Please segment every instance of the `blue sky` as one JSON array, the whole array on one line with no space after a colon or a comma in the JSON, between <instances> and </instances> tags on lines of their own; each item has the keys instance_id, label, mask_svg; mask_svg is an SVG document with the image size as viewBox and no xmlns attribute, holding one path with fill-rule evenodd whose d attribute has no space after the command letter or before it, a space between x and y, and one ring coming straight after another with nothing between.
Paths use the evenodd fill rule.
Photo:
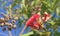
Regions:
<instances>
[{"instance_id":1,"label":"blue sky","mask_svg":"<svg viewBox=\"0 0 60 36\"><path fill-rule=\"evenodd\" d=\"M10 5L11 4L13 3L11 2L10 2L7 0L2 0L2 2L0 2L0 12L2 12L6 14L6 10L4 8ZM4 36L8 35L8 31L7 30L4 32L3 33L1 26L0 29L0 36ZM16 36L18 36L24 26L23 24L21 28L19 28L17 27L16 32ZM1 6L4 1L8 2L7 3L7 4L2 7L3 6ZM15 9L21 7L18 5L13 8ZM12 29L12 35L14 36L14 29ZM26 29L24 33L27 33L28 29L27 31ZM3 17L0 13L0 18ZM60 33L60 28L58 30ZM16 24L17 26L17 21L18 22L17 20Z\"/></svg>"}]
</instances>

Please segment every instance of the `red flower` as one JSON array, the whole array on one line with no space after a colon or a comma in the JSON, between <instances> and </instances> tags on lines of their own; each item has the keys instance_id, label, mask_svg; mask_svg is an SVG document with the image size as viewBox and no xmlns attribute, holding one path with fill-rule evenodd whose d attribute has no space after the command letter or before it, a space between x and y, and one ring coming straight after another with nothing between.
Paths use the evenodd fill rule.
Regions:
<instances>
[{"instance_id":1,"label":"red flower","mask_svg":"<svg viewBox=\"0 0 60 36\"><path fill-rule=\"evenodd\" d=\"M42 19L44 23L45 22L49 20L51 16L51 15L46 12L45 11L44 16Z\"/></svg>"}]
</instances>

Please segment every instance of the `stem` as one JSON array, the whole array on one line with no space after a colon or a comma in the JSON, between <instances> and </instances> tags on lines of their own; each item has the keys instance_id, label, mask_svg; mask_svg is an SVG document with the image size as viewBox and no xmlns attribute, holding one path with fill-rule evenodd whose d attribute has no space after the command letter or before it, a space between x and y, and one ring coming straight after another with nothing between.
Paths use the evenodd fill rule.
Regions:
<instances>
[{"instance_id":1,"label":"stem","mask_svg":"<svg viewBox=\"0 0 60 36\"><path fill-rule=\"evenodd\" d=\"M33 28L30 28L34 31L40 33L39 30L37 30Z\"/></svg>"},{"instance_id":2,"label":"stem","mask_svg":"<svg viewBox=\"0 0 60 36\"><path fill-rule=\"evenodd\" d=\"M19 36L23 36L22 35L24 31L27 27L26 25L25 25L21 32Z\"/></svg>"},{"instance_id":3,"label":"stem","mask_svg":"<svg viewBox=\"0 0 60 36\"><path fill-rule=\"evenodd\" d=\"M14 29L15 33L14 36L16 36L16 29Z\"/></svg>"},{"instance_id":4,"label":"stem","mask_svg":"<svg viewBox=\"0 0 60 36\"><path fill-rule=\"evenodd\" d=\"M10 8L10 16L12 16L12 10Z\"/></svg>"},{"instance_id":5,"label":"stem","mask_svg":"<svg viewBox=\"0 0 60 36\"><path fill-rule=\"evenodd\" d=\"M11 31L7 31L9 32L9 36L13 36L12 35Z\"/></svg>"}]
</instances>

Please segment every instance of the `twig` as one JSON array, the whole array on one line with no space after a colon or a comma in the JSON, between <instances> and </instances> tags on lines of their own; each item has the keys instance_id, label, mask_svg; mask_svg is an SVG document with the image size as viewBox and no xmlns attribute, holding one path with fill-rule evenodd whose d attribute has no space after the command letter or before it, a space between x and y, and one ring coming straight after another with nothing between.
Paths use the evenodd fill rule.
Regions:
<instances>
[{"instance_id":1,"label":"twig","mask_svg":"<svg viewBox=\"0 0 60 36\"><path fill-rule=\"evenodd\" d=\"M11 30L10 32L8 29L9 35L10 36L12 36Z\"/></svg>"},{"instance_id":2,"label":"twig","mask_svg":"<svg viewBox=\"0 0 60 36\"><path fill-rule=\"evenodd\" d=\"M16 36L16 28L15 30L14 28L15 34L14 36Z\"/></svg>"}]
</instances>

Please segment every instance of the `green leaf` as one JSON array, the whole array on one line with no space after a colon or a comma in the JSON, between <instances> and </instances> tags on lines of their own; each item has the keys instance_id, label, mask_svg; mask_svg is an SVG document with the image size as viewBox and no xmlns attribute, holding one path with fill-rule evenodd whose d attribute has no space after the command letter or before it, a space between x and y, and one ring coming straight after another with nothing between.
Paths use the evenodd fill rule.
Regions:
<instances>
[{"instance_id":1,"label":"green leaf","mask_svg":"<svg viewBox=\"0 0 60 36\"><path fill-rule=\"evenodd\" d=\"M19 2L18 1L20 0L14 0L14 2L12 4L12 8L18 4Z\"/></svg>"},{"instance_id":2,"label":"green leaf","mask_svg":"<svg viewBox=\"0 0 60 36\"><path fill-rule=\"evenodd\" d=\"M46 36L49 35L50 36L50 32L42 32L35 34L32 32L28 32L28 33L21 35L24 36L44 36L42 35Z\"/></svg>"},{"instance_id":3,"label":"green leaf","mask_svg":"<svg viewBox=\"0 0 60 36\"><path fill-rule=\"evenodd\" d=\"M7 2L5 1L4 1L1 6L3 6L1 7L5 6Z\"/></svg>"},{"instance_id":4,"label":"green leaf","mask_svg":"<svg viewBox=\"0 0 60 36\"><path fill-rule=\"evenodd\" d=\"M56 10L58 17L60 12L60 7L57 7Z\"/></svg>"},{"instance_id":5,"label":"green leaf","mask_svg":"<svg viewBox=\"0 0 60 36\"><path fill-rule=\"evenodd\" d=\"M49 22L51 25L55 25L55 23L56 22L53 21Z\"/></svg>"}]
</instances>

